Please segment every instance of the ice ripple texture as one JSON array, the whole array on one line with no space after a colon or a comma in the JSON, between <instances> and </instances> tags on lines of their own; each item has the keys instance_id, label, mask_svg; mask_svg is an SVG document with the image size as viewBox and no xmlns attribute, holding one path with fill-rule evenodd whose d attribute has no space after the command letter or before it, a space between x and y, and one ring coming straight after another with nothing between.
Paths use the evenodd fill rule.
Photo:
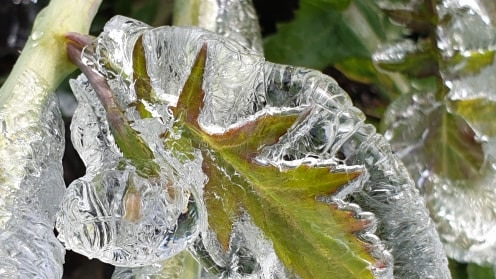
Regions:
<instances>
[{"instance_id":1,"label":"ice ripple texture","mask_svg":"<svg viewBox=\"0 0 496 279\"><path fill-rule=\"evenodd\" d=\"M348 96L331 78L316 71L266 62L258 53L218 35L197 28L175 27L152 28L129 18L114 17L106 26L104 31L88 49L94 55L85 55L86 62L106 78L123 107L136 100L132 78L132 50L137 38L141 36L146 56L147 70L154 93L164 106L174 106L199 50L204 43L208 46L207 61L203 86L205 97L199 120L202 129L212 133L220 133L233 124L249 120L262 111L274 109L300 110L307 107L314 107L307 119L287 132L277 144L264 148L256 160L285 169L303 162L334 166L344 169L365 169L362 179L352 182L334 197L329 197L328 202L342 205L342 208L378 220L376 235L371 230L360 235L363 241L373 245L372 253L387 263L387 253L384 248L391 251L394 259L394 273L377 271L375 276L384 278L449 278L446 259L437 234L420 197L404 167L392 153L389 146L372 126L364 124L364 115L353 106ZM143 232L140 218L151 219L158 215L169 216L173 224L186 205L185 199L173 202L171 208L161 207L163 211L180 209L177 213L156 211L149 216L142 214L133 225L126 221L123 202L126 185L133 175L133 166L122 166L122 159L109 132L103 109L85 78L81 76L72 85L79 102L72 128L74 145L88 166L88 173L70 186L58 219L57 227L66 246L91 257L97 257L117 265L140 265L173 255L170 251L159 250L147 240L137 240ZM171 127L173 119L164 107L158 106L151 109L156 117L143 122L131 106L125 113L155 153L161 154L162 177L172 183L174 191L188 190L195 199L197 218L192 218L189 236L179 236L176 252L189 245L200 229L205 237L203 244L213 260L230 262L229 255L222 255L209 240L202 219L201 188L205 180L200 165L202 159L200 153L189 154L179 161L162 147L157 135ZM272 260L276 273L264 276L263 271L254 277L235 274L233 278L285 278L286 271L281 269L279 260ZM266 256L259 256L257 245L247 245L244 249L263 266L265 258L276 255L272 252L264 252ZM257 230L242 229L236 233L243 241L263 238ZM153 189L156 185L146 185L143 189ZM270 242L262 250L272 249ZM124 247L131 247L124 253L120 253Z\"/></svg>"},{"instance_id":2,"label":"ice ripple texture","mask_svg":"<svg viewBox=\"0 0 496 279\"><path fill-rule=\"evenodd\" d=\"M155 147L155 160L161 167L159 177L144 178L138 174L136 168L122 157L110 132L103 107L84 77L80 76L77 81L70 81L79 103L75 112L72 124L72 140L76 149L87 166L86 176L76 180L69 186L58 215L56 227L59 232L59 238L65 246L91 258L95 257L118 266L143 266L171 257L184 250L198 234L204 224L204 208L201 195L195 185L203 185L205 178L201 172L198 158L186 163L180 163L161 148L159 134L165 131L165 125L156 118L146 119L135 122L133 128L142 132L141 134L151 147ZM151 134L145 129L151 129L158 134Z\"/></svg>"},{"instance_id":3,"label":"ice ripple texture","mask_svg":"<svg viewBox=\"0 0 496 279\"><path fill-rule=\"evenodd\" d=\"M61 278L64 249L53 233L54 222L59 203L65 190L61 162L64 146L64 132L57 100L53 92L49 92L45 83L33 72L26 71L21 76L8 100L4 102L0 110L0 170L0 278L35 278Z\"/></svg>"}]
</instances>

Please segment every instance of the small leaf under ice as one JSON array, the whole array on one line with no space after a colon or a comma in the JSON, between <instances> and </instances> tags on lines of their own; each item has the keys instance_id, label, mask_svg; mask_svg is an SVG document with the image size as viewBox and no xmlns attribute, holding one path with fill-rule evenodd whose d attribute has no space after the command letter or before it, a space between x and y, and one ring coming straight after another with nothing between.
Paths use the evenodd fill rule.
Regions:
<instances>
[{"instance_id":1,"label":"small leaf under ice","mask_svg":"<svg viewBox=\"0 0 496 279\"><path fill-rule=\"evenodd\" d=\"M130 160L132 164L136 167L138 174L144 177L156 176L161 168L153 161L154 156L151 150L141 138L136 130L132 128L130 123L117 103L111 90L104 77L95 72L81 61L81 53L83 45L88 39L81 35L74 33L67 34L68 41L67 46L67 53L72 62L76 64L79 68L86 76L94 89L107 113L107 117L110 129L116 144L126 159Z\"/></svg>"}]
</instances>

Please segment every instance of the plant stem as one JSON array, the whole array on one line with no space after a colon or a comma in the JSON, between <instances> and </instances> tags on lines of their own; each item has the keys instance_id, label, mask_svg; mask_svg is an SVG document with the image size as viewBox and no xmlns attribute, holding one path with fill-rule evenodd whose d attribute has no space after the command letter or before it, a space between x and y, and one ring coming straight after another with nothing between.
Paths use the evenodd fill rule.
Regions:
<instances>
[{"instance_id":1,"label":"plant stem","mask_svg":"<svg viewBox=\"0 0 496 279\"><path fill-rule=\"evenodd\" d=\"M70 63L66 56L65 47L65 33L70 32L75 32L87 34L92 20L95 15L102 0L52 0L47 7L40 12L35 20L31 34L21 54L9 76L0 90L0 106L4 106L11 98L15 87L23 85L18 82L25 71L31 71L40 78L47 87L44 91L46 95L54 91L66 76L75 70L75 66ZM26 94L32 91L28 88L26 88Z\"/></svg>"}]
</instances>

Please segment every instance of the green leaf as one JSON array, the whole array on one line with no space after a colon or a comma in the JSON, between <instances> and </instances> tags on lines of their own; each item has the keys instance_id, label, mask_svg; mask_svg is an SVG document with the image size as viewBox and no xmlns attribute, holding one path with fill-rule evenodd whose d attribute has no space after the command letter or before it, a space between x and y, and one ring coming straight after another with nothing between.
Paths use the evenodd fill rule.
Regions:
<instances>
[{"instance_id":1,"label":"green leaf","mask_svg":"<svg viewBox=\"0 0 496 279\"><path fill-rule=\"evenodd\" d=\"M429 124L428 133L424 143L423 151L432 170L439 175L446 178L465 180L474 178L480 176L480 170L484 160L484 156L482 148L480 144L474 140L474 132L462 118L456 115L447 112L445 106L441 106L432 112L426 120Z\"/></svg>"},{"instance_id":2,"label":"green leaf","mask_svg":"<svg viewBox=\"0 0 496 279\"><path fill-rule=\"evenodd\" d=\"M491 101L487 99L473 99L471 100L460 100L450 101L450 108L455 113L459 115L468 122L473 129L477 131L481 135L492 137L496 136L496 126L493 119L496 119L496 102Z\"/></svg>"},{"instance_id":3,"label":"green leaf","mask_svg":"<svg viewBox=\"0 0 496 279\"><path fill-rule=\"evenodd\" d=\"M405 58L397 60L379 61L375 64L380 68L387 71L401 73L411 77L418 78L422 78L432 76L439 72L439 68L437 60L437 56L435 52L431 50L418 50L414 52L405 53Z\"/></svg>"},{"instance_id":4,"label":"green leaf","mask_svg":"<svg viewBox=\"0 0 496 279\"><path fill-rule=\"evenodd\" d=\"M265 56L268 60L273 62L322 69L327 66L333 64L350 57L360 57L364 58L369 57L369 52L348 25L343 15L337 7L328 1L319 1L301 0L300 7L295 14L295 19L291 22L278 25L278 32L266 38L264 44Z\"/></svg>"},{"instance_id":5,"label":"green leaf","mask_svg":"<svg viewBox=\"0 0 496 279\"><path fill-rule=\"evenodd\" d=\"M466 279L468 278L467 269L467 264L463 263L460 263L452 259L448 259L449 263L449 267L451 275L452 275L452 279Z\"/></svg>"},{"instance_id":6,"label":"green leaf","mask_svg":"<svg viewBox=\"0 0 496 279\"><path fill-rule=\"evenodd\" d=\"M142 119L152 117L151 113L146 109L145 104L146 102L150 103L153 102L153 94L150 79L147 72L146 61L145 53L142 40L142 36L140 36L136 42L133 49L133 74L134 86L137 97L136 108Z\"/></svg>"},{"instance_id":7,"label":"green leaf","mask_svg":"<svg viewBox=\"0 0 496 279\"><path fill-rule=\"evenodd\" d=\"M494 279L495 277L495 272L493 268L489 267L484 267L474 264L468 264L467 268L468 278L469 279Z\"/></svg>"},{"instance_id":8,"label":"green leaf","mask_svg":"<svg viewBox=\"0 0 496 279\"><path fill-rule=\"evenodd\" d=\"M256 225L271 239L277 254L284 264L303 279L344 278L374 278L368 267L375 262L366 244L357 239L355 233L366 228L370 225L365 221L354 218L352 212L338 210L335 206L316 201L318 197L334 193L351 180L359 176L360 172L338 172L326 167L314 167L303 164L298 167L282 170L271 165L260 165L253 160L261 147L275 143L301 117L305 117L307 113L261 115L256 119L231 128L221 134L208 134L198 124L198 116L203 105L202 80L206 56L206 46L202 46L175 108L171 108L176 119L175 129L184 133L179 140L191 144L202 151L204 159L202 169L209 178L204 190L210 228L215 232L220 243L224 250L228 247L232 224L242 211L246 211L251 217Z\"/></svg>"},{"instance_id":9,"label":"green leaf","mask_svg":"<svg viewBox=\"0 0 496 279\"><path fill-rule=\"evenodd\" d=\"M494 56L495 52L491 50L492 51L472 51L468 53L466 52L463 53L457 52L451 57L450 57L446 63L446 71L454 78L456 77L473 75L477 74L486 66L492 65L494 60Z\"/></svg>"}]
</instances>

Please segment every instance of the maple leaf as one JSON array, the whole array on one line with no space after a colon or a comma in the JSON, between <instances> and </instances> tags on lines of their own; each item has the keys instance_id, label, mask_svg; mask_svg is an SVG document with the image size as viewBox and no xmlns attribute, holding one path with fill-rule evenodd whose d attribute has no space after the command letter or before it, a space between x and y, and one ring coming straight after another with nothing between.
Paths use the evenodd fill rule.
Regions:
<instances>
[{"instance_id":1,"label":"maple leaf","mask_svg":"<svg viewBox=\"0 0 496 279\"><path fill-rule=\"evenodd\" d=\"M297 167L283 170L271 165L262 165L253 161L261 147L276 143L288 130L292 125L306 115L290 114L264 114L255 119L230 128L221 134L209 134L200 127L198 119L203 103L204 93L202 89L203 74L206 58L206 45L204 45L198 55L180 95L176 107L171 108L176 120L173 129L182 131L182 137L176 141L182 142L178 146L190 145L201 150L203 155L203 170L209 179L204 189L204 196L208 214L209 226L215 233L223 249L227 251L233 223L242 212L246 211L272 242L276 253L288 269L293 271L302 278L373 278L370 266L376 264L376 260L369 254L369 247L355 236L357 232L368 228L368 221L355 219L352 212L340 210L335 206L316 201L319 196L333 194L351 180L359 176L360 172L341 172L333 171L327 167L317 167L303 164Z\"/></svg>"}]
</instances>

